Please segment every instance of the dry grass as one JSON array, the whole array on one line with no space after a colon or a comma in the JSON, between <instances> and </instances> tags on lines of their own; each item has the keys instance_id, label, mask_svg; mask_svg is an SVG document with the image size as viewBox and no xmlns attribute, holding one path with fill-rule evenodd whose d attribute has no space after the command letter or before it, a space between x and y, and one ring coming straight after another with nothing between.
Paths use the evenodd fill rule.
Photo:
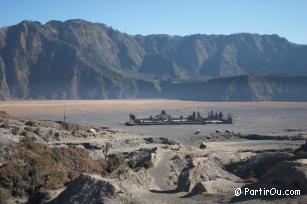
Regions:
<instances>
[{"instance_id":1,"label":"dry grass","mask_svg":"<svg viewBox=\"0 0 307 204\"><path fill-rule=\"evenodd\" d=\"M93 160L85 150L78 148L51 148L45 145L38 143L33 138L26 138L16 146L15 151L0 169L0 189L6 189L5 192L15 197L31 196L39 191L45 191L51 189L57 189L64 186L65 183L70 181L78 176L83 172L90 173L98 173L105 174L105 162Z\"/></svg>"},{"instance_id":2,"label":"dry grass","mask_svg":"<svg viewBox=\"0 0 307 204\"><path fill-rule=\"evenodd\" d=\"M0 187L0 204L6 204L10 196L10 194L9 190L5 189Z\"/></svg>"}]
</instances>

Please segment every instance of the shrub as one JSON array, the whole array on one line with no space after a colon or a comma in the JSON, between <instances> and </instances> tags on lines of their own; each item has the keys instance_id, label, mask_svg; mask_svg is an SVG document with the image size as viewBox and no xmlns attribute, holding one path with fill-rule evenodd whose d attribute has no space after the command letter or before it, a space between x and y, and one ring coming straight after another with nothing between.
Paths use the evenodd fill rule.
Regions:
<instances>
[{"instance_id":1,"label":"shrub","mask_svg":"<svg viewBox=\"0 0 307 204\"><path fill-rule=\"evenodd\" d=\"M47 134L50 136L52 136L54 133L53 129L51 127L49 130L48 128Z\"/></svg>"},{"instance_id":2,"label":"shrub","mask_svg":"<svg viewBox=\"0 0 307 204\"><path fill-rule=\"evenodd\" d=\"M24 124L27 126L33 126L31 127L37 126L37 123L34 121L28 121Z\"/></svg>"},{"instance_id":3,"label":"shrub","mask_svg":"<svg viewBox=\"0 0 307 204\"><path fill-rule=\"evenodd\" d=\"M41 131L39 127L35 129L34 132L35 134L40 135L40 131Z\"/></svg>"},{"instance_id":4,"label":"shrub","mask_svg":"<svg viewBox=\"0 0 307 204\"><path fill-rule=\"evenodd\" d=\"M127 163L129 167L133 169L136 168L137 163L136 162L135 160L129 160Z\"/></svg>"},{"instance_id":5,"label":"shrub","mask_svg":"<svg viewBox=\"0 0 307 204\"><path fill-rule=\"evenodd\" d=\"M21 132L21 128L16 126L13 126L11 132L12 130L12 134L15 135L19 135Z\"/></svg>"},{"instance_id":6,"label":"shrub","mask_svg":"<svg viewBox=\"0 0 307 204\"><path fill-rule=\"evenodd\" d=\"M185 157L186 159L190 159L194 156L191 154L186 154Z\"/></svg>"},{"instance_id":7,"label":"shrub","mask_svg":"<svg viewBox=\"0 0 307 204\"><path fill-rule=\"evenodd\" d=\"M21 135L25 137L29 135L28 134L26 131L22 131Z\"/></svg>"},{"instance_id":8,"label":"shrub","mask_svg":"<svg viewBox=\"0 0 307 204\"><path fill-rule=\"evenodd\" d=\"M108 154L107 166L107 170L109 173L113 171L123 164L125 163L124 160L120 154L110 154L109 156Z\"/></svg>"},{"instance_id":9,"label":"shrub","mask_svg":"<svg viewBox=\"0 0 307 204\"><path fill-rule=\"evenodd\" d=\"M55 139L59 140L61 135L59 132L56 132L54 133Z\"/></svg>"},{"instance_id":10,"label":"shrub","mask_svg":"<svg viewBox=\"0 0 307 204\"><path fill-rule=\"evenodd\" d=\"M144 168L148 169L154 167L154 163L150 160L148 160L144 162Z\"/></svg>"},{"instance_id":11,"label":"shrub","mask_svg":"<svg viewBox=\"0 0 307 204\"><path fill-rule=\"evenodd\" d=\"M28 126L27 126L23 128L25 129L24 130L29 132L33 132L33 128Z\"/></svg>"},{"instance_id":12,"label":"shrub","mask_svg":"<svg viewBox=\"0 0 307 204\"><path fill-rule=\"evenodd\" d=\"M2 124L1 123L1 128L7 128L5 129L9 128L9 121L8 120L4 120Z\"/></svg>"}]
</instances>

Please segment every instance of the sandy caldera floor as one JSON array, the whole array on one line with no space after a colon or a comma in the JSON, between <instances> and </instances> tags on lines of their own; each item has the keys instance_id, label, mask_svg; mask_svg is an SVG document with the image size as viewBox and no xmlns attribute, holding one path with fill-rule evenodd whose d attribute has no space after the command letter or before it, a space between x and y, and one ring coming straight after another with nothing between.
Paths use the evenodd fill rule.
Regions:
<instances>
[{"instance_id":1,"label":"sandy caldera floor","mask_svg":"<svg viewBox=\"0 0 307 204\"><path fill-rule=\"evenodd\" d=\"M164 109L169 110L196 110L200 108L214 109L218 109L222 107L228 109L286 109L307 109L307 102L208 102L186 101L175 100L153 99L145 100L147 99L126 99L124 100L53 100L31 101L6 101L0 103L0 110L5 111L12 115L19 116L29 116L39 114L52 115L63 114L64 108L67 113L81 113L88 112L86 113L109 112L143 112L153 110L160 110Z\"/></svg>"},{"instance_id":2,"label":"sandy caldera floor","mask_svg":"<svg viewBox=\"0 0 307 204\"><path fill-rule=\"evenodd\" d=\"M227 129L237 133L248 134L283 134L287 135L291 132L283 130L293 129L297 130L302 129L306 129L307 119L307 102L208 102L153 99L148 100L142 99L127 100L55 100L33 101L9 101L0 103L0 111L5 111L11 115L23 118L34 119L63 120L63 114L65 109L67 121L100 126L105 126L134 134L142 134L176 139L185 144L198 145L199 136L194 134L195 130L200 130L204 134L213 134L217 128L223 131ZM124 122L129 120L128 113L133 113L139 118L146 117L160 113L161 110L165 110L173 116L183 115L187 116L193 111L199 111L205 118L210 110L221 111L225 114L232 113L234 120L234 124L228 125L199 125L161 126L157 127L153 126L146 127L142 126L124 127Z\"/></svg>"}]
</instances>

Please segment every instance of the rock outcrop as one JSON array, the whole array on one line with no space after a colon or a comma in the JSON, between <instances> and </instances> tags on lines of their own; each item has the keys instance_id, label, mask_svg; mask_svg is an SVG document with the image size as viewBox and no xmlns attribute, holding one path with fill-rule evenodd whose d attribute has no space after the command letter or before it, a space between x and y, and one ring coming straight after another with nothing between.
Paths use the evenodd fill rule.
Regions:
<instances>
[{"instance_id":1,"label":"rock outcrop","mask_svg":"<svg viewBox=\"0 0 307 204\"><path fill-rule=\"evenodd\" d=\"M259 178L267 172L269 168L281 162L289 160L294 159L294 155L292 153L282 152L275 152L271 153L260 153L256 155L251 157L244 161L240 161L225 165L225 169L231 172L239 177L243 179L250 178L252 177Z\"/></svg>"},{"instance_id":2,"label":"rock outcrop","mask_svg":"<svg viewBox=\"0 0 307 204\"><path fill-rule=\"evenodd\" d=\"M157 163L159 159L158 154L158 149L156 146L155 148L149 149L140 149L136 151L128 152L123 155L124 157L127 161L130 167L137 170L141 168L145 168L147 169L152 167Z\"/></svg>"},{"instance_id":3,"label":"rock outcrop","mask_svg":"<svg viewBox=\"0 0 307 204\"><path fill-rule=\"evenodd\" d=\"M178 179L177 191L191 192L191 191L197 184L198 183L204 181L210 181L218 179L224 179L229 180L234 182L240 180L238 177L228 172L223 169L222 168L219 162L210 158L206 157L199 157L201 158L196 158L191 161L188 165L188 167L184 168L181 172Z\"/></svg>"},{"instance_id":4,"label":"rock outcrop","mask_svg":"<svg viewBox=\"0 0 307 204\"><path fill-rule=\"evenodd\" d=\"M101 176L96 176L85 174L83 174L71 182L68 186L65 191L64 191L55 199L50 203L53 204L72 203L79 204L83 204L88 203L86 204L122 203L140 203L137 198L130 193L120 184L114 180L106 179L99 177Z\"/></svg>"},{"instance_id":5,"label":"rock outcrop","mask_svg":"<svg viewBox=\"0 0 307 204\"><path fill-rule=\"evenodd\" d=\"M268 169L268 171L261 177L260 177L258 182L249 186L252 188L255 186L261 186L269 188L272 187L282 189L286 189L295 190L299 189L303 195L307 193L307 159L298 159L300 160L288 161L284 161L277 164Z\"/></svg>"},{"instance_id":6,"label":"rock outcrop","mask_svg":"<svg viewBox=\"0 0 307 204\"><path fill-rule=\"evenodd\" d=\"M107 176L109 178L118 180L121 184L122 185L131 191L135 191L133 190L140 191L159 190L159 188L156 183L155 181L148 173L144 168L137 171L131 170L133 169L126 167L128 166L120 166L120 167Z\"/></svg>"},{"instance_id":7,"label":"rock outcrop","mask_svg":"<svg viewBox=\"0 0 307 204\"><path fill-rule=\"evenodd\" d=\"M114 203L141 203L142 198L137 197L141 192L145 192L151 190L158 190L159 188L156 184L153 178L150 177L147 172L143 169L136 172L126 166L121 166L106 177L102 177L98 175L83 174L71 182L66 189L56 198L50 204L70 203L81 204Z\"/></svg>"}]
</instances>

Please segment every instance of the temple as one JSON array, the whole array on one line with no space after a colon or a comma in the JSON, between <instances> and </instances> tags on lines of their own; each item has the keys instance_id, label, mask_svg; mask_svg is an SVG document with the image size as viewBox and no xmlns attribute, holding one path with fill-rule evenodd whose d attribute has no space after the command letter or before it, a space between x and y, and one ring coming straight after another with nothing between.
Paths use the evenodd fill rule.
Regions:
<instances>
[{"instance_id":1,"label":"temple","mask_svg":"<svg viewBox=\"0 0 307 204\"><path fill-rule=\"evenodd\" d=\"M229 112L224 118L224 114L221 112L217 112L211 111L209 112L207 117L203 117L199 112L194 112L186 117L185 118L182 114L178 117L174 117L170 115L172 114L167 114L165 110L162 110L161 113L155 116L150 116L147 118L135 118L137 117L133 114L128 115L130 118L129 122L124 123L128 126L137 125L170 125L191 124L232 124L233 122L232 116Z\"/></svg>"}]
</instances>

